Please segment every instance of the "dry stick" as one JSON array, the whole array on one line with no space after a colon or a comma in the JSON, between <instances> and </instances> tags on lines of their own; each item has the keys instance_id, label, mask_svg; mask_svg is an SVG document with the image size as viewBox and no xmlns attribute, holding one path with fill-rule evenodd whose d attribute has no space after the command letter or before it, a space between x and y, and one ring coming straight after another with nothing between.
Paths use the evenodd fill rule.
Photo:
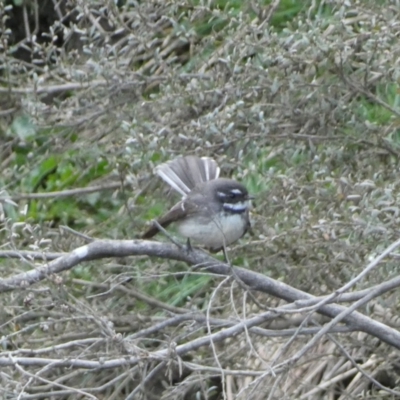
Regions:
<instances>
[{"instance_id":1,"label":"dry stick","mask_svg":"<svg viewBox=\"0 0 400 400\"><path fill-rule=\"evenodd\" d=\"M341 345L332 335L328 335L329 339L334 342L337 347L339 347L340 351L346 356L351 363L359 372L359 373L365 377L371 382L381 389L386 391L390 393L395 396L400 397L400 392L389 388L383 385L379 382L373 377L366 372L364 370L353 358L347 351L344 346ZM378 359L374 362L378 363ZM368 362L370 361L369 359Z\"/></svg>"},{"instance_id":2,"label":"dry stick","mask_svg":"<svg viewBox=\"0 0 400 400\"><path fill-rule=\"evenodd\" d=\"M302 379L301 386L299 385L296 386L296 389L293 389L292 396L297 399L300 395L300 394L304 389L304 387L310 386L316 386L312 382L313 378L318 379L319 382L323 382L327 380L323 376L323 372L329 368L328 364L330 360L330 356L320 360L316 366L311 371L309 370L306 376ZM335 347L335 343L329 343L326 347L325 354L333 354Z\"/></svg>"},{"instance_id":3,"label":"dry stick","mask_svg":"<svg viewBox=\"0 0 400 400\"><path fill-rule=\"evenodd\" d=\"M107 38L109 35L103 28L100 23L99 23L97 18L94 17L92 12L89 9L86 2L82 2L80 5L82 8L85 15L89 20L91 24L91 26L96 28L98 32L102 35L103 38Z\"/></svg>"},{"instance_id":4,"label":"dry stick","mask_svg":"<svg viewBox=\"0 0 400 400\"><path fill-rule=\"evenodd\" d=\"M125 377L128 377L131 382L133 374L138 367L135 367L131 369L124 372L100 386L94 387L85 388L81 388L81 390L84 390L89 393L103 392L106 389L115 385L119 381ZM48 393L53 387L53 382L49 382L51 383L47 385L42 385L39 389L43 391L35 394L25 395L24 398L32 399L37 397L40 398L48 398ZM61 377L57 378L54 382L58 383L61 379L65 381L69 378L74 378L78 374L82 374L82 371L76 370L71 373L64 375ZM61 396L64 394L69 394L74 393L72 388L71 392L62 391L58 391L52 390L52 394L55 398L59 398L56 396ZM45 391L45 394L41 393Z\"/></svg>"},{"instance_id":5,"label":"dry stick","mask_svg":"<svg viewBox=\"0 0 400 400\"><path fill-rule=\"evenodd\" d=\"M232 265L228 255L227 246L226 247L225 237L224 237L222 250L223 250L224 259L226 263L227 264L231 267L231 271L232 275L239 286L243 291L248 293L253 302L261 309L265 310L267 308L261 304L255 297L244 282L235 274L235 270Z\"/></svg>"},{"instance_id":6,"label":"dry stick","mask_svg":"<svg viewBox=\"0 0 400 400\"><path fill-rule=\"evenodd\" d=\"M29 251L7 250L3 250L5 251L0 251L0 258L24 259L35 260L51 261L67 255L70 253L52 252Z\"/></svg>"},{"instance_id":7,"label":"dry stick","mask_svg":"<svg viewBox=\"0 0 400 400\"><path fill-rule=\"evenodd\" d=\"M131 340L135 340L139 338L145 338L166 328L170 326L176 326L184 322L189 321L193 321L205 323L208 322L205 316L201 315L194 314L188 313L189 314L179 315L158 323L147 328L145 328L133 334L128 336L127 339ZM214 326L225 326L225 324L220 324L218 320L217 324L213 318L212 322Z\"/></svg>"},{"instance_id":8,"label":"dry stick","mask_svg":"<svg viewBox=\"0 0 400 400\"><path fill-rule=\"evenodd\" d=\"M136 398L135 396L141 391L145 392L144 387L145 384L155 377L160 374L162 370L166 367L167 363L166 361L162 361L155 367L153 369L140 384L136 386L136 387L126 398L126 400L132 400Z\"/></svg>"},{"instance_id":9,"label":"dry stick","mask_svg":"<svg viewBox=\"0 0 400 400\"><path fill-rule=\"evenodd\" d=\"M73 90L84 90L101 86L108 86L111 84L106 80L93 80L88 83L86 82L73 82L64 84L43 86L35 86L28 88L14 88L0 87L0 94L4 93L6 94L10 93L21 94L29 94L33 93L38 94L46 93L47 94L60 93ZM171 78L170 76L162 75L152 77L148 77L139 73L135 72L132 77L136 78L148 84L157 81L165 81ZM180 74L174 78L181 80L185 80L195 78L199 79L210 80L212 76L202 73L188 73L184 74ZM129 84L130 81L125 80L124 82L125 86Z\"/></svg>"},{"instance_id":10,"label":"dry stick","mask_svg":"<svg viewBox=\"0 0 400 400\"><path fill-rule=\"evenodd\" d=\"M291 337L289 339L279 350L272 360L271 361L271 365L274 365L277 360L287 352L292 344L296 339L303 328L303 326L307 325L310 320L312 316L312 313L309 313L303 320L299 326L297 328L295 334Z\"/></svg>"},{"instance_id":11,"label":"dry stick","mask_svg":"<svg viewBox=\"0 0 400 400\"><path fill-rule=\"evenodd\" d=\"M26 375L35 380L39 380L48 384L69 390L76 394L80 394L84 396L87 396L92 399L97 400L97 397L92 395L85 391L67 386L56 382L49 381L49 380L42 377L37 373L33 374L29 372L24 370L18 363L14 363L15 368L20 371L21 375ZM20 396L17 397L20 398Z\"/></svg>"},{"instance_id":12,"label":"dry stick","mask_svg":"<svg viewBox=\"0 0 400 400\"><path fill-rule=\"evenodd\" d=\"M344 83L351 87L353 90L364 95L377 104L380 105L388 110L398 117L400 117L400 111L397 109L391 106L387 103L380 99L371 92L367 90L353 82L350 78L344 75L340 69L339 73Z\"/></svg>"},{"instance_id":13,"label":"dry stick","mask_svg":"<svg viewBox=\"0 0 400 400\"><path fill-rule=\"evenodd\" d=\"M174 245L149 241L131 240L115 241L107 240L93 242L78 248L66 255L54 260L43 266L39 266L33 270L15 275L6 279L0 279L0 293L26 287L47 278L50 274L54 274L71 268L83 262L110 257L120 257L144 255L153 256L181 261L194 265L209 265L204 269L214 274L231 275L231 267L216 260L202 251L195 249L189 253L181 251ZM340 319L353 329L360 330L376 337L392 346L400 349L400 332L357 312L335 304L324 304L316 311L331 318L341 315ZM253 271L235 267L235 272L243 282L253 290L264 292L285 300L289 302L300 300L316 301L312 295ZM261 320L251 319L224 331L213 334L213 340L223 341L228 337L242 332L244 328L243 324L253 327L265 321L266 315L270 318L275 317L277 313L260 314ZM195 346L209 345L211 338L202 338L200 342L196 342ZM382 293L379 287L372 291L372 297ZM299 306L291 304L285 309L295 309ZM181 347L182 351L186 352L185 347ZM359 300L364 302L366 298Z\"/></svg>"},{"instance_id":14,"label":"dry stick","mask_svg":"<svg viewBox=\"0 0 400 400\"><path fill-rule=\"evenodd\" d=\"M399 277L395 277L387 281L356 292L339 294L339 297L335 298L335 302L353 302L362 298L372 290L379 290L380 295L392 290L397 289L400 285L400 275ZM50 261L69 254L69 253L44 252L34 251L29 251L5 250L0 252L0 259L5 258L22 259ZM327 299L325 295L304 300L295 300L298 307L289 309L276 308L275 311L281 313L281 312L290 313L288 312L298 313L300 307L309 307ZM101 284L84 281L80 284L102 285ZM334 301L330 301L327 303L331 303Z\"/></svg>"},{"instance_id":15,"label":"dry stick","mask_svg":"<svg viewBox=\"0 0 400 400\"><path fill-rule=\"evenodd\" d=\"M75 371L67 372L63 375L59 375L54 381L54 382L59 383L61 383L73 380L77 377L81 377L82 373L82 371L78 370L73 370ZM35 391L37 395L39 389L42 393L43 392L49 393L53 388L52 395L53 395L55 391L53 385L52 386L53 381L49 384L44 385L44 384L35 386L31 386L31 392ZM91 388L82 388L82 387L79 389L88 391L89 393L95 391ZM40 397L44 397L43 394L42 396L38 396Z\"/></svg>"},{"instance_id":16,"label":"dry stick","mask_svg":"<svg viewBox=\"0 0 400 400\"><path fill-rule=\"evenodd\" d=\"M90 362L82 360L76 360L76 359L67 361L65 360L44 359L38 358L32 359L20 357L14 357L15 361L22 365L34 365L55 366L65 366L81 368L114 368L128 364L133 365L137 365L140 361L142 357L132 357L125 359L123 358L115 360L111 360L104 362ZM192 351L208 343L207 338L203 338L193 341L177 348L177 355L183 355L188 351ZM146 359L153 360L158 360L168 358L169 351L162 350L151 354L146 353ZM0 357L0 365L9 365L8 361L9 361L8 357ZM260 318L256 317L253 321L253 325L259 324ZM252 325L247 322L238 325L239 328L245 325L249 325L248 328ZM270 370L269 373L274 373L274 370ZM181 351L185 347L187 351ZM233 335L231 333L228 337ZM197 343L201 345L195 345ZM282 371L276 371L281 373Z\"/></svg>"},{"instance_id":17,"label":"dry stick","mask_svg":"<svg viewBox=\"0 0 400 400\"><path fill-rule=\"evenodd\" d=\"M272 386L268 397L267 400L270 400L276 398L278 397L274 396L275 395L275 391L278 389L281 382L284 378L283 374L278 377L275 378ZM243 389L242 389L241 392L245 390ZM253 392L254 394L254 391Z\"/></svg>"},{"instance_id":18,"label":"dry stick","mask_svg":"<svg viewBox=\"0 0 400 400\"><path fill-rule=\"evenodd\" d=\"M239 37L244 36L244 32L248 30L248 26L244 25L241 29L236 30L234 36L225 41L223 45L215 50L213 53L201 67L197 69L197 72L201 74L206 72L206 70L210 68L213 65L219 60L222 58L223 54L229 50L229 46L233 43L237 42Z\"/></svg>"},{"instance_id":19,"label":"dry stick","mask_svg":"<svg viewBox=\"0 0 400 400\"><path fill-rule=\"evenodd\" d=\"M78 279L73 279L72 282L81 285L89 286L98 289L105 290L101 293L85 297L88 299L103 296L111 293L115 290L119 290L130 296L134 297L140 300L145 302L153 307L157 307L168 311L177 314L184 314L189 313L189 310L187 309L172 306L166 303L164 303L154 298L134 289L129 289L124 286L122 286L133 278L129 278L111 285L103 283L92 282L84 280Z\"/></svg>"},{"instance_id":20,"label":"dry stick","mask_svg":"<svg viewBox=\"0 0 400 400\"><path fill-rule=\"evenodd\" d=\"M22 9L23 13L23 19L25 31L25 37L29 44L30 42L31 44L31 36L29 20L28 15L27 9L27 5L24 4Z\"/></svg>"},{"instance_id":21,"label":"dry stick","mask_svg":"<svg viewBox=\"0 0 400 400\"><path fill-rule=\"evenodd\" d=\"M206 314L207 320L207 331L210 338L210 342L215 361L220 371L223 396L224 400L226 397L226 377L218 356L214 341L212 339L211 327L209 322L210 316L211 307L213 300L217 293L220 287L222 287L225 283L229 281L231 277L229 275L224 279L220 283L213 291L207 306ZM232 266L229 264L230 268Z\"/></svg>"},{"instance_id":22,"label":"dry stick","mask_svg":"<svg viewBox=\"0 0 400 400\"><path fill-rule=\"evenodd\" d=\"M50 94L74 90L93 88L97 86L106 86L110 84L105 80L96 80L89 83L80 82L46 86L36 86L29 88L12 88L11 91L12 93L21 94L28 94L33 93L38 94L45 93ZM0 94L9 92L9 88L0 88Z\"/></svg>"},{"instance_id":23,"label":"dry stick","mask_svg":"<svg viewBox=\"0 0 400 400\"><path fill-rule=\"evenodd\" d=\"M334 377L327 381L320 384L315 388L307 393L302 395L303 396L297 398L300 400L305 400L310 398L310 396L322 390L326 391L328 387L337 383L341 381L343 381L349 378L354 375L357 370L357 368L352 368L354 369L349 369L345 371L339 375ZM366 361L361 367L363 368L367 368L377 363L375 362L377 361L374 362L370 360Z\"/></svg>"},{"instance_id":24,"label":"dry stick","mask_svg":"<svg viewBox=\"0 0 400 400\"><path fill-rule=\"evenodd\" d=\"M62 390L54 391L56 390L51 390L51 394L53 398L67 398L68 395L71 398L76 398L76 394L77 390L73 388L72 388L68 390ZM50 398L49 397L49 391L45 391L47 392L40 392L33 394L27 394L25 391L24 394L20 399L25 400L46 399ZM91 396L88 398L93 398L93 399L97 400L100 398L95 396ZM89 393L88 389L86 392Z\"/></svg>"},{"instance_id":25,"label":"dry stick","mask_svg":"<svg viewBox=\"0 0 400 400\"><path fill-rule=\"evenodd\" d=\"M92 186L83 188L79 188L66 190L42 193L23 193L5 197L0 197L0 201L11 199L11 200L16 201L24 199L49 199L81 195L92 193L105 190L112 190L117 189L122 187L121 182L117 182L104 185Z\"/></svg>"},{"instance_id":26,"label":"dry stick","mask_svg":"<svg viewBox=\"0 0 400 400\"><path fill-rule=\"evenodd\" d=\"M36 349L29 348L29 349L20 348L16 350L0 353L0 355L7 353L8 355L15 356L26 354L29 355L37 355L45 353L51 353L49 352L59 351L76 347L80 348L81 347L85 347L89 345L95 344L99 344L104 343L107 339L96 337L94 338L89 338L74 340L68 342L55 345L55 343L49 347L42 348Z\"/></svg>"},{"instance_id":27,"label":"dry stick","mask_svg":"<svg viewBox=\"0 0 400 400\"><path fill-rule=\"evenodd\" d=\"M326 297L316 304L310 307L300 308L297 312L311 311L315 310L321 306L330 302L351 288L363 278L374 268L388 255L400 246L400 239L399 239L384 250L380 255L376 257L364 268L362 272L350 281L330 295ZM372 289L368 289L368 293L370 293ZM375 289L374 291L379 289Z\"/></svg>"},{"instance_id":28,"label":"dry stick","mask_svg":"<svg viewBox=\"0 0 400 400\"><path fill-rule=\"evenodd\" d=\"M200 313L192 313L188 312L187 314L181 314L170 318L160 322L147 328L145 328L127 337L127 339L131 340L143 337L147 337L164 329L170 326L176 326L186 321L192 321L197 322L200 326L210 324L214 327L232 327L237 323L236 321L214 318L210 318ZM298 330L297 328L277 330L260 328L258 327L249 328L249 332L264 337L292 337ZM308 328L303 328L299 334L302 335L313 335L321 329L320 327L310 327ZM335 327L328 332L330 333L348 333L354 331L352 328L340 326L339 327Z\"/></svg>"},{"instance_id":29,"label":"dry stick","mask_svg":"<svg viewBox=\"0 0 400 400\"><path fill-rule=\"evenodd\" d=\"M240 320L246 320L247 318L246 312L247 306L247 294L251 292L247 291L244 291L242 299L242 307L244 316L245 317L241 318L237 309L236 308L235 302L233 298L233 285L231 285L230 295L231 297L231 305L235 314L237 319ZM249 334L249 331L253 332L252 328L251 330L245 328L244 332L246 339L247 342L251 352L255 355L256 358L260 361L261 365L265 364L265 362L254 347L253 343Z\"/></svg>"},{"instance_id":30,"label":"dry stick","mask_svg":"<svg viewBox=\"0 0 400 400\"><path fill-rule=\"evenodd\" d=\"M136 372L137 374L138 367L136 366L122 373L111 380L98 387L87 389L90 392L104 392L104 390L110 387L112 387L122 379L124 378L124 380L118 385L116 391L114 388L115 392L115 393L119 393L118 388L122 388L126 384L131 382L133 377ZM110 399L107 400L111 400L111 397Z\"/></svg>"},{"instance_id":31,"label":"dry stick","mask_svg":"<svg viewBox=\"0 0 400 400\"><path fill-rule=\"evenodd\" d=\"M258 29L262 29L265 24L269 24L270 21L274 13L278 7L280 3L280 0L274 0L267 10L267 14L262 22L258 27Z\"/></svg>"},{"instance_id":32,"label":"dry stick","mask_svg":"<svg viewBox=\"0 0 400 400\"><path fill-rule=\"evenodd\" d=\"M134 373L137 372L138 367L135 367L129 370L129 375L125 376L124 380L117 385L115 389L114 387L112 393L108 398L108 400L115 400L120 399L122 395L121 394L125 388L129 388L129 385L132 381L132 377L135 376Z\"/></svg>"},{"instance_id":33,"label":"dry stick","mask_svg":"<svg viewBox=\"0 0 400 400\"><path fill-rule=\"evenodd\" d=\"M322 337L322 336L326 334L329 329L341 321L354 311L375 297L374 291L373 291L362 299L361 299L348 308L344 310L340 313L329 323L324 326L304 347L293 356L289 359L277 366L277 368L281 368L295 363L311 349Z\"/></svg>"},{"instance_id":34,"label":"dry stick","mask_svg":"<svg viewBox=\"0 0 400 400\"><path fill-rule=\"evenodd\" d=\"M189 311L186 309L182 308L173 306L160 301L150 296L144 294L136 290L132 289L127 289L127 288L123 286L118 288L125 293L129 294L129 295L138 299L145 302L153 307L157 307L168 311L171 312L179 314L187 313Z\"/></svg>"},{"instance_id":35,"label":"dry stick","mask_svg":"<svg viewBox=\"0 0 400 400\"><path fill-rule=\"evenodd\" d=\"M20 365L29 366L60 367L94 369L112 369L123 366L134 366L141 362L144 356L149 361L154 361L167 360L170 353L170 349L162 349L151 353L147 352L143 355L135 356L127 356L115 359L95 361L91 360L70 359L58 359L30 357L14 357L11 361L9 357L0 357L0 366L13 366L16 362ZM258 326L274 316L274 313L267 312L254 317L246 321L242 321L234 326L206 336L195 339L182 345L176 346L176 354L180 357L204 346L209 346L211 341L215 343L237 335L243 332L244 326L248 329L254 326ZM288 366L284 363L262 375L276 374L284 372Z\"/></svg>"},{"instance_id":36,"label":"dry stick","mask_svg":"<svg viewBox=\"0 0 400 400\"><path fill-rule=\"evenodd\" d=\"M61 232L64 230L72 234L73 235L83 239L88 242L91 242L95 240L95 239L89 236L75 230L69 227L64 225L60 225L59 228Z\"/></svg>"},{"instance_id":37,"label":"dry stick","mask_svg":"<svg viewBox=\"0 0 400 400\"><path fill-rule=\"evenodd\" d=\"M221 372L220 368L210 366L206 365L206 366L201 365L191 362L186 362L184 363L185 367L189 368L193 371L195 371L208 372L214 374L220 374ZM259 376L263 373L259 371L247 370L240 370L224 369L224 373L228 376L248 376L255 377Z\"/></svg>"}]
</instances>

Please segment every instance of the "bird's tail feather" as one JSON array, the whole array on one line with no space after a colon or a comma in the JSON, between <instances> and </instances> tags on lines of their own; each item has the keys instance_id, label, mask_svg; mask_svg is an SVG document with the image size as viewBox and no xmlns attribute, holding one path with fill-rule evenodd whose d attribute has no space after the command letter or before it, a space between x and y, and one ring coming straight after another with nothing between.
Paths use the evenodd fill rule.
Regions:
<instances>
[{"instance_id":1,"label":"bird's tail feather","mask_svg":"<svg viewBox=\"0 0 400 400\"><path fill-rule=\"evenodd\" d=\"M158 166L153 171L175 190L185 197L197 184L211 180L217 179L219 177L220 169L216 161L211 158L205 157L200 158L196 156L184 156Z\"/></svg>"}]
</instances>

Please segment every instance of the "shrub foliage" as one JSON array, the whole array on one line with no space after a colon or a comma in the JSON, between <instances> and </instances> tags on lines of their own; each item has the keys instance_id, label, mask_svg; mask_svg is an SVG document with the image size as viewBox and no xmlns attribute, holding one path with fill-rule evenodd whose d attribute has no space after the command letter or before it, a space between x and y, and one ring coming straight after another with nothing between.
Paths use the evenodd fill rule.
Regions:
<instances>
[{"instance_id":1,"label":"shrub foliage","mask_svg":"<svg viewBox=\"0 0 400 400\"><path fill-rule=\"evenodd\" d=\"M400 202L399 59L398 31L400 12L394 0L303 1L285 0L243 2L234 0L110 1L106 0L16 1L0 3L0 203L1 273L3 280L48 266L50 261L96 239L138 239L146 223L173 205L175 199L151 173L155 165L185 153L213 157L221 164L222 174L241 180L256 197L252 213L253 231L228 251L231 262L315 296L328 296L357 278L343 293L358 293L344 305L348 306L378 289L357 311L389 330L399 327L397 295L398 257L395 248L379 259L387 247L399 240ZM142 256L93 259L34 282L6 288L0 280L2 349L0 363L6 367L0 375L2 395L7 398L206 399L303 399L373 397L399 396L396 346L345 321L332 325L330 332L313 342L320 328L332 321L311 306L287 305L288 298L252 289L233 273L223 276L179 261ZM211 343L205 338L269 311L275 317ZM175 350L204 338L204 344L182 354ZM122 362L131 356L141 360L134 365ZM360 275L373 260L368 274Z\"/></svg>"}]
</instances>

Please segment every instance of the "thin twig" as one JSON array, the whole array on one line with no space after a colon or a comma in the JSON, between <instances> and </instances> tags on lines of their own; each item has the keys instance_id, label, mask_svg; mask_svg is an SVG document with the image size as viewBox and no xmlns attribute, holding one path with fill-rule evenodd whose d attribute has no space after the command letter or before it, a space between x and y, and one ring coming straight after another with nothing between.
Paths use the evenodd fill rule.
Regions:
<instances>
[{"instance_id":1,"label":"thin twig","mask_svg":"<svg viewBox=\"0 0 400 400\"><path fill-rule=\"evenodd\" d=\"M40 193L23 193L14 195L7 197L0 197L0 201L8 199L11 199L15 201L26 199L32 200L33 199L48 199L75 196L88 194L101 191L110 190L121 188L121 182L116 182L108 184L95 186L91 186L83 188L68 189L68 190L50 192Z\"/></svg>"}]
</instances>

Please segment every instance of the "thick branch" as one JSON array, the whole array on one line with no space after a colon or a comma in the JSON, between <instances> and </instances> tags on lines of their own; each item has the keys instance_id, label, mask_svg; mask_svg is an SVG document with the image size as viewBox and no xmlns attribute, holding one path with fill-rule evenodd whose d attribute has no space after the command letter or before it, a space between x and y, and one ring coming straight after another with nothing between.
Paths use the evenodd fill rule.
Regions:
<instances>
[{"instance_id":1,"label":"thick branch","mask_svg":"<svg viewBox=\"0 0 400 400\"><path fill-rule=\"evenodd\" d=\"M96 241L76 249L70 253L51 261L45 266L5 279L0 280L0 293L18 288L26 287L47 277L52 274L67 270L82 262L109 257L121 257L143 255L153 256L181 261L204 268L211 273L222 275L232 275L231 266L222 263L200 250L195 250L187 252L172 244L149 241L133 240L117 241L105 240L103 241ZM291 302L302 300L315 301L315 297L309 294L255 272L241 268L235 267L235 274L252 290L260 291ZM400 349L400 333L386 325L365 316L355 311L342 320L353 329L363 331L395 347ZM333 304L320 306L318 312L332 318L345 311L346 307ZM224 340L231 330L227 329L216 336L215 340ZM209 344L209 339L205 338L204 344ZM291 305L295 310L297 305ZM236 330L235 334L240 333Z\"/></svg>"}]
</instances>

